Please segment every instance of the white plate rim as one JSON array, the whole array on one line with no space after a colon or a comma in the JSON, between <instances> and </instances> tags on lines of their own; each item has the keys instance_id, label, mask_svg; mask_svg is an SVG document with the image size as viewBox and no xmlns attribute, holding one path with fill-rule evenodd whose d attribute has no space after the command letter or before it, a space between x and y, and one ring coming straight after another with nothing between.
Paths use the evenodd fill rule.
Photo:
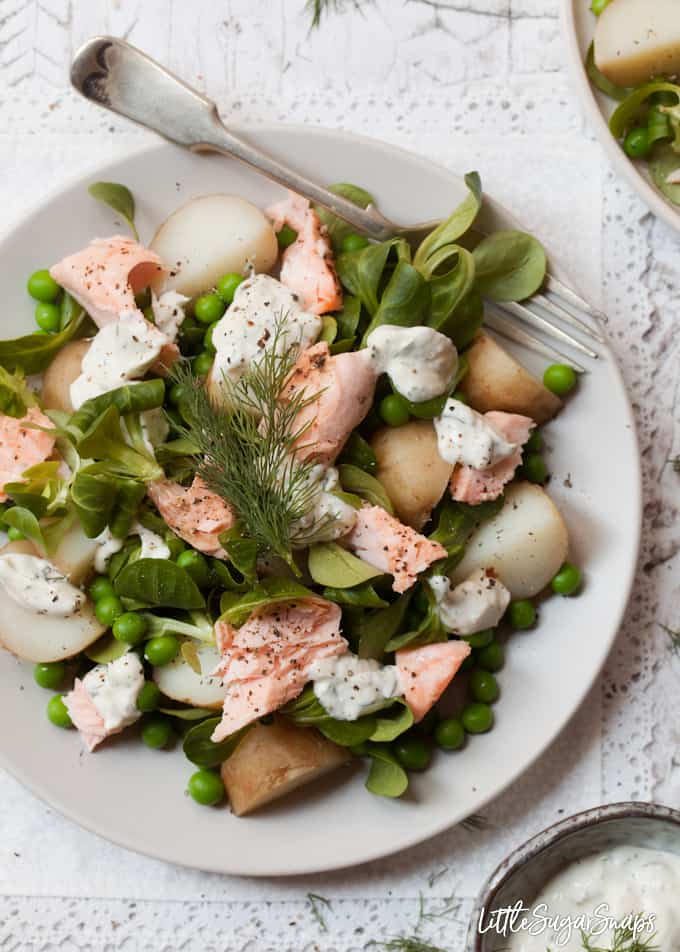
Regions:
<instances>
[{"instance_id":1,"label":"white plate rim","mask_svg":"<svg viewBox=\"0 0 680 952\"><path fill-rule=\"evenodd\" d=\"M21 767L7 758L0 744L0 765L40 799L77 825L106 840L131 851L180 866L221 874L266 877L310 875L355 867L410 849L451 828L504 793L526 770L540 758L567 726L584 701L600 673L618 634L630 597L636 573L642 526L642 484L636 423L621 371L609 345L605 345L607 363L614 374L624 396L627 421L637 452L634 486L635 496L630 502L636 532L631 541L628 568L621 590L620 603L612 616L610 636L602 640L600 653L593 666L591 676L581 683L570 712L559 727L525 757L516 759L513 771L495 789L479 799L472 809L455 812L440 822L415 826L412 832L406 832L397 844L364 848L360 843L353 860L340 862L329 860L322 863L294 862L284 867L277 863L267 867L208 861L200 865L185 861L172 850L154 850L141 848L132 837L116 830L115 824L109 827L82 819L78 812L28 776ZM257 124L257 132L275 136L278 131L288 131L329 138L337 137L390 154L400 155L425 170L444 172L460 184L462 177L441 164L404 148L368 136L341 130L279 122ZM30 204L0 231L0 241L29 218L37 213L66 190L82 183L87 179L126 160L142 157L168 145L160 141L150 141L130 148L105 161L95 162L51 188L40 200ZM233 124L232 129L245 135L253 132L253 127ZM511 222L513 216L491 199L497 209ZM419 815L426 816L428 806L424 803ZM565 276L555 267L557 275Z\"/></svg>"},{"instance_id":2,"label":"white plate rim","mask_svg":"<svg viewBox=\"0 0 680 952\"><path fill-rule=\"evenodd\" d=\"M586 72L580 40L576 9L577 4L586 4L588 0L561 0L561 16L567 51L567 64L573 87L584 110L595 135L617 173L627 182L654 214L676 231L680 233L680 210L664 197L662 193L646 178L642 171L643 163L636 163L628 158L610 132L607 121Z\"/></svg>"}]
</instances>

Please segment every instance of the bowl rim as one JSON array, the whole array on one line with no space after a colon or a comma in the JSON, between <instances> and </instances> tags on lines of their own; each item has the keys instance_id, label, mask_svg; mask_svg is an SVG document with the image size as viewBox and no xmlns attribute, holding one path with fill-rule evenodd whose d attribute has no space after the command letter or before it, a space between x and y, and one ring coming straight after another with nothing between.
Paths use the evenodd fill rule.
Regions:
<instances>
[{"instance_id":1,"label":"bowl rim","mask_svg":"<svg viewBox=\"0 0 680 952\"><path fill-rule=\"evenodd\" d=\"M669 821L680 828L680 810L659 804L641 801L623 801L599 806L571 815L544 829L516 848L500 863L483 884L472 909L467 937L466 952L483 952L483 936L478 933L477 925L482 910L490 905L498 892L516 871L531 862L544 851L577 831L590 828L611 820L622 819L645 819Z\"/></svg>"}]
</instances>

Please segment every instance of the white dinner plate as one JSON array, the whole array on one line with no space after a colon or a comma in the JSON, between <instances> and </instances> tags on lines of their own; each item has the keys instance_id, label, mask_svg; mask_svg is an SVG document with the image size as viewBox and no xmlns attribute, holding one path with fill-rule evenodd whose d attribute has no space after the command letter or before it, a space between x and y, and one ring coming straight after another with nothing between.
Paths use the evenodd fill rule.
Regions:
<instances>
[{"instance_id":1,"label":"white dinner plate","mask_svg":"<svg viewBox=\"0 0 680 952\"><path fill-rule=\"evenodd\" d=\"M618 103L593 87L588 78L585 67L586 55L594 34L596 18L590 9L590 0L561 0L562 23L565 36L569 70L573 87L595 135L605 150L613 166L619 175L627 181L653 213L675 230L680 232L680 209L665 197L654 185L646 162L629 159L609 129L608 122Z\"/></svg>"},{"instance_id":2,"label":"white dinner plate","mask_svg":"<svg viewBox=\"0 0 680 952\"><path fill-rule=\"evenodd\" d=\"M44 715L48 694L33 683L31 667L0 651L0 719L7 728L0 733L0 761L31 790L79 824L126 847L179 864L231 874L270 875L310 873L373 860L425 840L480 809L521 774L544 751L583 701L612 645L628 599L638 552L641 499L638 452L631 411L618 369L608 351L587 376L565 412L546 428L553 493L571 529L573 559L585 569L585 588L577 599L546 599L537 630L513 636L500 680L503 695L496 706L496 726L489 734L472 738L464 752L437 755L430 771L413 777L409 794L397 801L374 797L364 789L365 767L360 764L250 817L238 820L226 810L198 807L184 792L192 768L180 751L151 752L134 737L119 737L92 754L84 753L77 734L52 727ZM281 191L242 165L217 157L197 157L169 145L161 145L110 164L64 188L23 219L0 244L0 275L4 296L3 336L30 330L33 310L25 292L25 277L37 268L47 266L93 239L120 230L111 211L89 198L86 185L99 179L126 183L137 198L141 240L149 240L159 222L189 197L214 191L237 193L264 207ZM272 126L246 132L256 143L321 182L348 181L362 185L376 196L382 211L398 220L415 221L446 215L466 194L461 178L422 158L366 138L315 129Z\"/></svg>"}]
</instances>

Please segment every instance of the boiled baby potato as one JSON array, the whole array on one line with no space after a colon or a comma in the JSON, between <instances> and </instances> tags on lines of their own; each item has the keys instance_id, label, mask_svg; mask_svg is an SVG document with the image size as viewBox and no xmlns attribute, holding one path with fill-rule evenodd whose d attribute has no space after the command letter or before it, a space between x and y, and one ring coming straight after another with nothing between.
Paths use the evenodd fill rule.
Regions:
<instances>
[{"instance_id":1,"label":"boiled baby potato","mask_svg":"<svg viewBox=\"0 0 680 952\"><path fill-rule=\"evenodd\" d=\"M72 526L61 538L54 553L50 556L50 560L68 579L73 585L80 586L93 572L94 560L99 544L95 539L91 539L86 536L79 522L75 519Z\"/></svg>"},{"instance_id":2,"label":"boiled baby potato","mask_svg":"<svg viewBox=\"0 0 680 952\"><path fill-rule=\"evenodd\" d=\"M459 387L472 407L480 412L496 410L527 415L540 424L552 418L561 408L562 402L491 337L481 332L465 354L469 368Z\"/></svg>"},{"instance_id":3,"label":"boiled baby potato","mask_svg":"<svg viewBox=\"0 0 680 952\"><path fill-rule=\"evenodd\" d=\"M0 613L0 645L24 660L43 663L64 660L77 655L100 637L106 628L95 617L92 603L84 598L82 608L77 614L66 617L38 614L22 606L7 595L1 596L2 602ZM28 541L10 542L0 550L0 555L13 553L40 555L36 547Z\"/></svg>"},{"instance_id":4,"label":"boiled baby potato","mask_svg":"<svg viewBox=\"0 0 680 952\"><path fill-rule=\"evenodd\" d=\"M614 84L624 87L640 85L660 75L672 77L680 73L680 5L677 0L614 0L604 10L598 19L594 37L595 62L600 71Z\"/></svg>"},{"instance_id":5,"label":"boiled baby potato","mask_svg":"<svg viewBox=\"0 0 680 952\"><path fill-rule=\"evenodd\" d=\"M165 290L175 290L190 297L196 296L213 288L220 277L229 272L243 273L251 265L256 272L268 272L275 263L278 253L277 239L271 224L260 209L241 197L221 194L211 194L193 199L176 211L160 226L151 244L151 249L157 253L170 269L172 273L165 286Z\"/></svg>"},{"instance_id":6,"label":"boiled baby potato","mask_svg":"<svg viewBox=\"0 0 680 952\"><path fill-rule=\"evenodd\" d=\"M216 648L211 645L199 645L194 642L202 674L197 674L179 653L171 663L153 668L153 678L163 694L171 699L191 706L215 709L221 709L226 692L226 686L220 678L208 676L219 664L220 656Z\"/></svg>"},{"instance_id":7,"label":"boiled baby potato","mask_svg":"<svg viewBox=\"0 0 680 952\"><path fill-rule=\"evenodd\" d=\"M71 383L81 374L82 361L90 345L91 341L84 339L68 342L57 354L44 373L42 384L41 399L45 408L69 412L73 412L74 408L71 401L70 392Z\"/></svg>"},{"instance_id":8,"label":"boiled baby potato","mask_svg":"<svg viewBox=\"0 0 680 952\"><path fill-rule=\"evenodd\" d=\"M229 759L222 764L221 773L233 812L238 816L247 814L352 760L349 751L330 742L314 729L297 727L280 717L270 725L257 725L248 732Z\"/></svg>"},{"instance_id":9,"label":"boiled baby potato","mask_svg":"<svg viewBox=\"0 0 680 952\"><path fill-rule=\"evenodd\" d=\"M377 458L376 478L381 482L394 506L397 516L407 524L419 530L427 522L435 505L440 501L448 485L454 466L442 459L438 451L436 433L432 422L420 419L398 427L387 427L376 432L371 440L371 446Z\"/></svg>"},{"instance_id":10,"label":"boiled baby potato","mask_svg":"<svg viewBox=\"0 0 680 952\"><path fill-rule=\"evenodd\" d=\"M561 514L545 491L537 485L524 482L509 486L505 494L505 504L497 515L477 529L468 542L465 555L452 576L452 581L456 584L464 580L477 570L484 568L493 568L514 599L529 598L539 593L548 585L567 557L568 545L568 532Z\"/></svg>"}]
</instances>

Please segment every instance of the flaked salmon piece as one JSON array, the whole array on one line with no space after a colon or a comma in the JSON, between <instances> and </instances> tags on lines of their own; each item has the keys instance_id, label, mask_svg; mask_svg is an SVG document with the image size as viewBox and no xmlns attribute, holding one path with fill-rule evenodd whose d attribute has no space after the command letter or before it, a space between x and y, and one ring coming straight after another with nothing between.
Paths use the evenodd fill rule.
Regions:
<instances>
[{"instance_id":1,"label":"flaked salmon piece","mask_svg":"<svg viewBox=\"0 0 680 952\"><path fill-rule=\"evenodd\" d=\"M343 541L354 554L376 568L393 575L393 591L400 593L406 591L416 582L418 575L436 561L447 556L447 551L441 544L431 541L409 526L405 525L378 506L365 506L358 511L355 526Z\"/></svg>"},{"instance_id":2,"label":"flaked salmon piece","mask_svg":"<svg viewBox=\"0 0 680 952\"><path fill-rule=\"evenodd\" d=\"M342 305L342 289L335 269L333 253L329 237L316 212L307 200L291 192L287 199L269 208L267 214L277 232L285 223L298 232L296 241L284 251L281 261L280 280L293 292L299 295L308 311L315 314L322 314L339 309Z\"/></svg>"},{"instance_id":3,"label":"flaked salmon piece","mask_svg":"<svg viewBox=\"0 0 680 952\"><path fill-rule=\"evenodd\" d=\"M292 428L293 432L303 431L296 442L295 456L302 461L311 460L327 464L333 463L353 430L361 423L372 405L377 376L363 352L350 352L331 356L327 342L319 342L301 353L282 391L280 399L284 402L289 401L293 395L303 392L307 398L316 397L298 413Z\"/></svg>"},{"instance_id":4,"label":"flaked salmon piece","mask_svg":"<svg viewBox=\"0 0 680 952\"><path fill-rule=\"evenodd\" d=\"M414 715L416 722L421 721L442 695L471 651L469 644L464 641L449 641L444 643L436 643L417 647L400 649L396 653L396 662L400 683L407 703Z\"/></svg>"},{"instance_id":5,"label":"flaked salmon piece","mask_svg":"<svg viewBox=\"0 0 680 952\"><path fill-rule=\"evenodd\" d=\"M234 525L236 520L233 511L221 497L209 489L200 476L196 476L190 487L184 487L171 480L162 480L150 483L147 488L148 494L156 506L168 526L182 539L201 552L219 558L226 558L226 554L219 541L219 535Z\"/></svg>"},{"instance_id":6,"label":"flaked salmon piece","mask_svg":"<svg viewBox=\"0 0 680 952\"><path fill-rule=\"evenodd\" d=\"M103 719L95 707L81 680L76 677L73 689L64 698L64 702L73 723L80 733L87 748L91 752L104 740L109 736Z\"/></svg>"},{"instance_id":7,"label":"flaked salmon piece","mask_svg":"<svg viewBox=\"0 0 680 952\"><path fill-rule=\"evenodd\" d=\"M158 256L131 238L116 236L106 239L96 239L83 249L67 257L50 269L50 274L87 312L99 327L115 321L124 313L140 313L135 302L135 295L149 286L156 290L169 273Z\"/></svg>"},{"instance_id":8,"label":"flaked salmon piece","mask_svg":"<svg viewBox=\"0 0 680 952\"><path fill-rule=\"evenodd\" d=\"M0 415L0 486L3 491L6 484L21 481L22 474L31 467L47 460L53 452L56 439L49 433L37 429L29 428L26 424L36 424L43 427L52 428L53 424L37 407L30 407L23 418ZM5 492L0 490L0 501L6 501L7 496Z\"/></svg>"},{"instance_id":9,"label":"flaked salmon piece","mask_svg":"<svg viewBox=\"0 0 680 952\"><path fill-rule=\"evenodd\" d=\"M535 424L533 420L526 416L498 411L490 411L484 414L485 420L510 443L519 444L519 448L515 452L486 469L478 469L465 465L455 466L450 482L451 496L455 501L475 505L498 498L502 493L506 485L513 477L517 468L521 464L522 452L521 447L527 440Z\"/></svg>"},{"instance_id":10,"label":"flaked salmon piece","mask_svg":"<svg viewBox=\"0 0 680 952\"><path fill-rule=\"evenodd\" d=\"M217 742L250 723L276 710L299 695L308 681L310 670L314 662L346 652L348 644L340 634L341 610L338 605L320 598L309 598L298 601L283 603L252 614L238 630L225 621L218 621L215 626L218 645L223 654L214 675L227 683L222 720L213 733L212 740Z\"/></svg>"}]
</instances>

